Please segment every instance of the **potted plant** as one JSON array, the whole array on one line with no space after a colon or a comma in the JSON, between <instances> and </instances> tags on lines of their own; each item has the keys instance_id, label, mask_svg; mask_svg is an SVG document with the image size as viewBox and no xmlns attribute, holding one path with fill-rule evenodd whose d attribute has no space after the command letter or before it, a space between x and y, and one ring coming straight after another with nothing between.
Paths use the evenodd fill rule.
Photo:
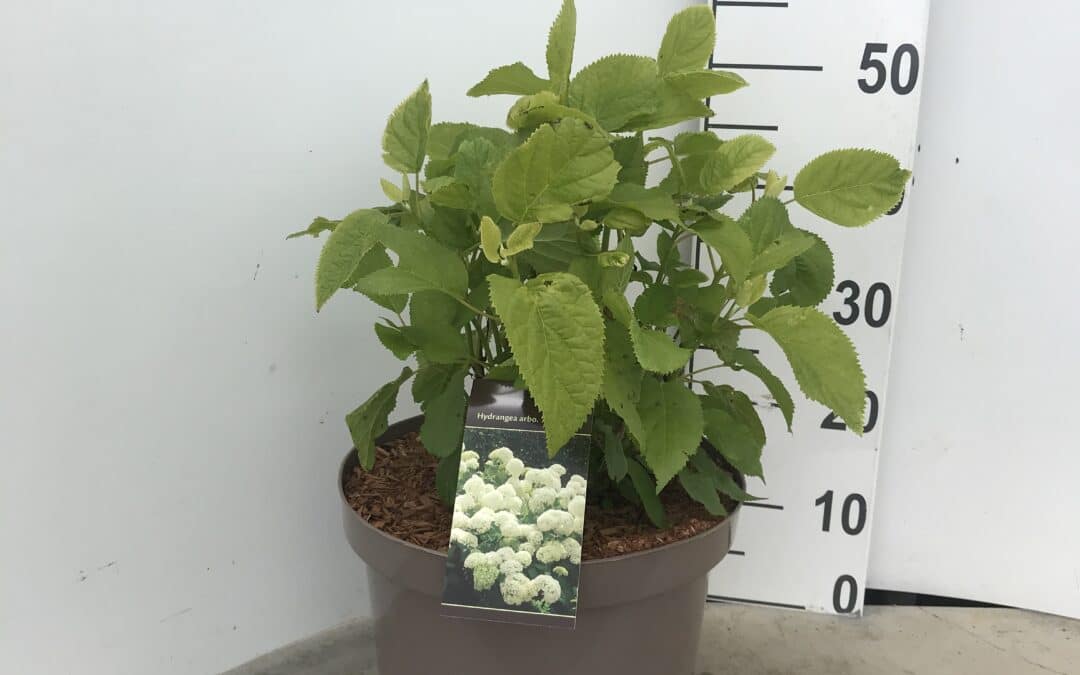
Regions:
<instances>
[{"instance_id":1,"label":"potted plant","mask_svg":"<svg viewBox=\"0 0 1080 675\"><path fill-rule=\"evenodd\" d=\"M504 130L465 123L431 123L431 99L426 81L392 113L383 136L384 161L401 179L380 182L391 205L357 210L336 221L318 217L300 236L330 231L315 273L317 309L341 288L362 293L388 311L374 329L381 343L400 360L416 359L345 418L355 446L341 467L346 536L369 567L382 675L434 672L515 673L689 673L693 666L709 570L727 553L738 502L747 499L742 475L760 476L765 430L748 395L723 382L722 370L745 371L762 380L790 428L795 404L783 383L739 340L746 331L764 331L779 344L804 395L827 406L859 434L864 412L864 377L853 345L831 318L816 308L832 290L833 255L823 238L792 225L787 207L794 204L843 227L865 226L898 204L910 174L887 154L855 149L825 153L798 171L786 200L787 177L766 169L775 147L757 134L722 140L708 131L657 137L653 131L713 114L701 100L733 92L747 84L739 75L706 68L715 39L714 15L706 6L687 9L672 17L655 58L615 53L572 73L576 17L572 0L566 0L549 33L546 78L519 62L494 69L468 92L470 96L515 95ZM594 418L586 523L615 513L634 523L647 519L656 548L607 542L607 549L590 555L587 531L576 631L444 619L439 612L451 505L457 485L468 378L503 380L527 389L542 413L549 451L560 448L590 414ZM409 380L424 416L387 426L400 388ZM360 507L367 477L381 471L375 509ZM699 242L705 273L686 263L682 244ZM444 503L427 510L437 522L416 524L417 503L434 504L436 491ZM715 353L715 365L687 368L697 350ZM404 542L395 518L428 534ZM750 204L734 217L721 211L735 196ZM679 519L669 519L664 507L681 503ZM398 498L408 488L431 493Z\"/></svg>"}]
</instances>

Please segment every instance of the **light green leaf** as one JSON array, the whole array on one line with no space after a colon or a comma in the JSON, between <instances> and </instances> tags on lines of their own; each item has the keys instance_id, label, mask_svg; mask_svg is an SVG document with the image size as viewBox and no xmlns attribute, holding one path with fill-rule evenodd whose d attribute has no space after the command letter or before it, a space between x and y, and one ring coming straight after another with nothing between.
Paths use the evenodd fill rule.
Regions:
<instances>
[{"instance_id":1,"label":"light green leaf","mask_svg":"<svg viewBox=\"0 0 1080 675\"><path fill-rule=\"evenodd\" d=\"M627 476L628 462L620 437L607 425L597 421L596 426L603 437L602 447L604 454L605 463L609 477L617 483Z\"/></svg>"},{"instance_id":2,"label":"light green leaf","mask_svg":"<svg viewBox=\"0 0 1080 675\"><path fill-rule=\"evenodd\" d=\"M567 273L542 274L524 284L514 279L492 275L488 277L493 304L505 327L512 353L526 383L543 416L549 454L553 456L580 428L591 411L603 383L604 324L601 314L588 287L576 277Z\"/></svg>"},{"instance_id":3,"label":"light green leaf","mask_svg":"<svg viewBox=\"0 0 1080 675\"><path fill-rule=\"evenodd\" d=\"M639 413L643 423L645 437L641 443L641 449L647 463L657 477L658 491L683 469L691 455L696 452L701 442L704 430L702 408L696 395L680 380L662 381L652 377L644 377L642 384Z\"/></svg>"},{"instance_id":4,"label":"light green leaf","mask_svg":"<svg viewBox=\"0 0 1080 675\"><path fill-rule=\"evenodd\" d=\"M814 159L799 172L794 181L795 200L806 209L825 219L843 226L856 227L865 225L886 213L900 201L911 172L901 168L898 161L890 155L872 150L848 149L829 152Z\"/></svg>"},{"instance_id":5,"label":"light green leaf","mask_svg":"<svg viewBox=\"0 0 1080 675\"><path fill-rule=\"evenodd\" d=\"M792 426L794 410L794 404L790 394L782 381L771 372L758 358L753 352L743 349L736 349L733 354L733 362L736 369L744 370L756 376L764 384L783 415L789 432L792 430Z\"/></svg>"},{"instance_id":6,"label":"light green leaf","mask_svg":"<svg viewBox=\"0 0 1080 675\"><path fill-rule=\"evenodd\" d=\"M705 436L734 467L746 475L762 477L761 456L765 441L756 435L752 430L738 420L727 411L719 408L707 408L703 411L705 423Z\"/></svg>"},{"instance_id":7,"label":"light green leaf","mask_svg":"<svg viewBox=\"0 0 1080 675\"><path fill-rule=\"evenodd\" d=\"M472 124L468 123L442 122L430 126L427 147L427 155L434 160L442 160L449 159L456 150L457 144L464 133L468 130L477 128Z\"/></svg>"},{"instance_id":8,"label":"light green leaf","mask_svg":"<svg viewBox=\"0 0 1080 675\"><path fill-rule=\"evenodd\" d=\"M741 284L748 276L754 255L753 246L748 235L734 220L721 214L714 215L695 224L693 229L703 241L717 252L726 271L736 284Z\"/></svg>"},{"instance_id":9,"label":"light green leaf","mask_svg":"<svg viewBox=\"0 0 1080 675\"><path fill-rule=\"evenodd\" d=\"M454 171L455 179L467 186L470 200L465 208L470 208L482 215L496 216L497 214L491 190L491 178L496 168L508 152L507 148L499 145L486 138L478 136L474 138L466 138L459 144Z\"/></svg>"},{"instance_id":10,"label":"light green leaf","mask_svg":"<svg viewBox=\"0 0 1080 675\"><path fill-rule=\"evenodd\" d=\"M456 209L468 209L473 206L474 202L468 186L464 183L451 176L441 176L425 180L424 187L433 205Z\"/></svg>"},{"instance_id":11,"label":"light green leaf","mask_svg":"<svg viewBox=\"0 0 1080 675\"><path fill-rule=\"evenodd\" d=\"M541 231L543 224L538 222L532 223L525 223L516 227L507 238L505 247L500 251L503 257L509 258L523 251L533 248L535 238Z\"/></svg>"},{"instance_id":12,"label":"light green leaf","mask_svg":"<svg viewBox=\"0 0 1080 675\"><path fill-rule=\"evenodd\" d=\"M502 94L529 95L547 89L551 86L549 82L539 77L527 66L520 61L512 64L495 68L480 82L475 85L467 92L467 96L474 97Z\"/></svg>"},{"instance_id":13,"label":"light green leaf","mask_svg":"<svg viewBox=\"0 0 1080 675\"><path fill-rule=\"evenodd\" d=\"M659 490L649 472L636 460L631 459L628 463L628 471L634 490L639 497L646 514L655 526L662 529L667 528L667 521L663 505L658 496Z\"/></svg>"},{"instance_id":14,"label":"light green leaf","mask_svg":"<svg viewBox=\"0 0 1080 675\"><path fill-rule=\"evenodd\" d=\"M375 439L385 431L388 425L388 417L396 405L396 400L401 384L414 374L407 366L396 379L382 386L365 402L346 416L346 423L359 456L361 465L365 470L371 470L375 457Z\"/></svg>"},{"instance_id":15,"label":"light green leaf","mask_svg":"<svg viewBox=\"0 0 1080 675\"><path fill-rule=\"evenodd\" d=\"M492 184L494 199L500 213L515 222L551 222L569 220L573 217L572 204L607 196L614 186L619 169L605 135L598 130L590 128L580 120L568 119L553 127L548 125L542 126L521 146L512 151L496 170Z\"/></svg>"},{"instance_id":16,"label":"light green leaf","mask_svg":"<svg viewBox=\"0 0 1080 675\"><path fill-rule=\"evenodd\" d=\"M659 327L667 327L676 324L675 308L676 304L676 292L674 288L664 285L654 285L647 288L639 295L634 304L634 314L638 320L644 323Z\"/></svg>"},{"instance_id":17,"label":"light green leaf","mask_svg":"<svg viewBox=\"0 0 1080 675\"><path fill-rule=\"evenodd\" d=\"M426 79L421 86L399 105L390 117L384 133L382 142L384 162L391 168L402 173L416 173L422 168L426 152L427 139L431 123L431 98L428 83Z\"/></svg>"},{"instance_id":18,"label":"light green leaf","mask_svg":"<svg viewBox=\"0 0 1080 675\"><path fill-rule=\"evenodd\" d=\"M654 112L634 119L625 126L625 130L632 131L640 131L663 128L689 120L713 116L714 112L700 100L677 89L666 81L661 80L656 88L656 108Z\"/></svg>"},{"instance_id":19,"label":"light green leaf","mask_svg":"<svg viewBox=\"0 0 1080 675\"><path fill-rule=\"evenodd\" d=\"M440 391L433 396L421 401L421 407L425 417L419 433L423 445L432 455L442 458L448 457L461 449L466 403L466 395L464 389L464 380L468 369L467 364L448 368L446 372L446 378Z\"/></svg>"},{"instance_id":20,"label":"light green leaf","mask_svg":"<svg viewBox=\"0 0 1080 675\"><path fill-rule=\"evenodd\" d=\"M605 200L609 203L634 210L651 219L657 221L664 220L676 222L681 222L678 209L673 200L671 195L657 188L646 188L633 183L618 183Z\"/></svg>"},{"instance_id":21,"label":"light green leaf","mask_svg":"<svg viewBox=\"0 0 1080 675\"><path fill-rule=\"evenodd\" d=\"M684 468L679 474L679 481L689 496L703 505L710 514L716 516L726 515L727 511L722 504L712 478L704 474L689 468Z\"/></svg>"},{"instance_id":22,"label":"light green leaf","mask_svg":"<svg viewBox=\"0 0 1080 675\"><path fill-rule=\"evenodd\" d=\"M391 267L393 264L382 245L376 245L365 254L349 279L345 282L344 286L362 293L356 286L362 279L379 270ZM388 295L381 295L370 293L364 293L368 298L377 304L399 314L404 311L410 297L406 294L394 292Z\"/></svg>"},{"instance_id":23,"label":"light green leaf","mask_svg":"<svg viewBox=\"0 0 1080 675\"><path fill-rule=\"evenodd\" d=\"M563 4L559 13L550 29L546 51L546 57L549 79L556 91L560 96L566 91L571 73L576 34L576 10L573 0L564 0Z\"/></svg>"},{"instance_id":24,"label":"light green leaf","mask_svg":"<svg viewBox=\"0 0 1080 675\"><path fill-rule=\"evenodd\" d=\"M336 220L330 220L320 216L315 218L311 224L304 230L298 231L287 235L286 239L292 239L304 236L311 236L317 239L321 233L325 231L332 231L341 222Z\"/></svg>"},{"instance_id":25,"label":"light green leaf","mask_svg":"<svg viewBox=\"0 0 1080 675\"><path fill-rule=\"evenodd\" d=\"M391 202L396 203L403 201L405 197L400 187L389 181L383 178L380 178L380 186L385 195Z\"/></svg>"},{"instance_id":26,"label":"light green leaf","mask_svg":"<svg viewBox=\"0 0 1080 675\"><path fill-rule=\"evenodd\" d=\"M834 262L832 253L823 239L811 233L805 233L814 239L813 245L782 268L776 271L770 286L772 294L799 306L816 306L825 300L832 289L834 278Z\"/></svg>"},{"instance_id":27,"label":"light green leaf","mask_svg":"<svg viewBox=\"0 0 1080 675\"><path fill-rule=\"evenodd\" d=\"M664 374L676 371L684 367L693 354L693 350L680 347L664 332L656 330L641 328L635 321L632 325L630 331L635 354L644 369L655 373Z\"/></svg>"},{"instance_id":28,"label":"light green leaf","mask_svg":"<svg viewBox=\"0 0 1080 675\"><path fill-rule=\"evenodd\" d=\"M713 484L714 488L735 500L742 502L758 500L758 498L744 491L730 474L725 470L720 468L706 452L702 449L691 458L691 464L700 472L709 477Z\"/></svg>"},{"instance_id":29,"label":"light green leaf","mask_svg":"<svg viewBox=\"0 0 1080 675\"><path fill-rule=\"evenodd\" d=\"M660 73L665 74L705 68L716 42L716 22L712 9L704 4L683 10L672 17L668 25L657 58Z\"/></svg>"},{"instance_id":30,"label":"light green leaf","mask_svg":"<svg viewBox=\"0 0 1080 675\"><path fill-rule=\"evenodd\" d=\"M372 210L358 210L348 215L334 230L328 238L321 252L316 271L316 307L318 311L335 292L345 284L365 255L377 242L373 227L378 224L386 224L387 218L382 213Z\"/></svg>"},{"instance_id":31,"label":"light green leaf","mask_svg":"<svg viewBox=\"0 0 1080 675\"><path fill-rule=\"evenodd\" d=\"M561 104L556 94L550 91L542 91L536 94L521 97L511 108L506 119L507 126L514 130L531 129L545 123L555 122L565 118L573 118L580 119L592 127L598 126L598 122L589 114L579 109L566 106Z\"/></svg>"},{"instance_id":32,"label":"light green leaf","mask_svg":"<svg viewBox=\"0 0 1080 675\"><path fill-rule=\"evenodd\" d=\"M677 73L672 73L665 76L665 80L676 89L696 99L702 99L731 93L747 85L746 81L738 75L727 71L714 70Z\"/></svg>"},{"instance_id":33,"label":"light green leaf","mask_svg":"<svg viewBox=\"0 0 1080 675\"><path fill-rule=\"evenodd\" d=\"M432 290L414 293L410 302L410 325L403 328L403 334L419 351L429 361L435 363L459 363L469 360L469 351L465 335L459 330L468 318L467 310L456 300L448 295Z\"/></svg>"},{"instance_id":34,"label":"light green leaf","mask_svg":"<svg viewBox=\"0 0 1080 675\"><path fill-rule=\"evenodd\" d=\"M393 353L395 357L401 360L405 360L416 350L416 346L407 339L399 328L381 323L376 323L374 327L377 337L382 345L387 349Z\"/></svg>"},{"instance_id":35,"label":"light green leaf","mask_svg":"<svg viewBox=\"0 0 1080 675\"><path fill-rule=\"evenodd\" d=\"M648 166L645 161L644 143L641 133L619 138L611 144L615 159L621 167L618 177L619 183L631 183L644 186L647 178Z\"/></svg>"},{"instance_id":36,"label":"light green leaf","mask_svg":"<svg viewBox=\"0 0 1080 675\"><path fill-rule=\"evenodd\" d=\"M777 198L763 198L757 200L743 213L738 222L750 239L755 255L759 254L765 250L784 234L792 229L787 209Z\"/></svg>"},{"instance_id":37,"label":"light green leaf","mask_svg":"<svg viewBox=\"0 0 1080 675\"><path fill-rule=\"evenodd\" d=\"M775 171L771 170L767 173L765 182L764 197L778 198L782 193L786 186L787 180L787 176L779 176Z\"/></svg>"},{"instance_id":38,"label":"light green leaf","mask_svg":"<svg viewBox=\"0 0 1080 675\"><path fill-rule=\"evenodd\" d=\"M631 236L638 236L644 233L648 228L651 222L649 218L641 213L637 210L624 207L616 207L611 210L602 218L604 225L611 229L624 231Z\"/></svg>"},{"instance_id":39,"label":"light green leaf","mask_svg":"<svg viewBox=\"0 0 1080 675\"><path fill-rule=\"evenodd\" d=\"M773 309L761 317L748 317L754 325L770 335L785 353L801 389L808 398L823 404L835 412L858 435L862 434L865 403L865 378L853 344L832 319L813 308L782 306Z\"/></svg>"},{"instance_id":40,"label":"light green leaf","mask_svg":"<svg viewBox=\"0 0 1080 675\"><path fill-rule=\"evenodd\" d=\"M401 229L385 223L378 223L370 229L377 240L399 255L399 267L380 270L360 280L356 288L362 292L381 294L406 293L427 290L436 290L458 297L463 297L468 288L468 275L463 262L454 251L444 246L433 239L420 233Z\"/></svg>"},{"instance_id":41,"label":"light green leaf","mask_svg":"<svg viewBox=\"0 0 1080 675\"><path fill-rule=\"evenodd\" d=\"M568 103L592 116L604 130L613 132L620 131L633 119L655 112L657 106L655 93L658 85L656 62L650 57L614 54L596 61L580 71L570 84L568 92Z\"/></svg>"},{"instance_id":42,"label":"light green leaf","mask_svg":"<svg viewBox=\"0 0 1080 675\"><path fill-rule=\"evenodd\" d=\"M711 154L720 148L723 142L716 134L710 131L697 131L695 132L684 132L677 135L674 140L674 149L676 154L680 156L699 154Z\"/></svg>"},{"instance_id":43,"label":"light green leaf","mask_svg":"<svg viewBox=\"0 0 1080 675\"><path fill-rule=\"evenodd\" d=\"M479 228L480 230L480 239L482 252L489 262L498 263L502 260L499 253L502 241L502 234L500 229L496 223L488 216L484 216L481 220Z\"/></svg>"},{"instance_id":44,"label":"light green leaf","mask_svg":"<svg viewBox=\"0 0 1080 675\"><path fill-rule=\"evenodd\" d=\"M711 155L703 164L700 177L702 187L709 192L717 192L728 191L756 174L775 152L775 147L760 135L746 134L726 142Z\"/></svg>"},{"instance_id":45,"label":"light green leaf","mask_svg":"<svg viewBox=\"0 0 1080 675\"><path fill-rule=\"evenodd\" d=\"M768 245L755 257L750 270L750 275L764 274L785 266L795 258L808 250L815 244L816 240L813 235L795 228L790 228Z\"/></svg>"},{"instance_id":46,"label":"light green leaf","mask_svg":"<svg viewBox=\"0 0 1080 675\"><path fill-rule=\"evenodd\" d=\"M739 288L735 300L739 307L749 307L759 300L763 295L767 286L767 276L763 274L757 276L749 277Z\"/></svg>"},{"instance_id":47,"label":"light green leaf","mask_svg":"<svg viewBox=\"0 0 1080 675\"><path fill-rule=\"evenodd\" d=\"M627 430L632 436L640 441L644 435L644 429L637 408L640 397L641 382L644 375L634 356L632 345L626 328L615 322L607 321L605 327L605 362L602 395L612 409L623 421Z\"/></svg>"}]
</instances>

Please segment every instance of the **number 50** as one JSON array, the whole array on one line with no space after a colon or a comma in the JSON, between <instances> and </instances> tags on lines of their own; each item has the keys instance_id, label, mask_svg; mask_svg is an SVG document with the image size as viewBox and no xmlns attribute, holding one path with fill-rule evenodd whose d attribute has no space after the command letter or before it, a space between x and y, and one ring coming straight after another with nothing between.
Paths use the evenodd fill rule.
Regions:
<instances>
[{"instance_id":1,"label":"number 50","mask_svg":"<svg viewBox=\"0 0 1080 675\"><path fill-rule=\"evenodd\" d=\"M920 59L917 48L908 42L900 45L892 55L891 69L887 69L884 61L875 55L886 55L889 49L887 43L866 43L860 67L863 71L872 71L877 74L872 81L868 76L858 80L858 84L863 93L874 94L880 92L888 81L896 94L903 95L910 94L914 89L918 80ZM908 63L906 82L903 78L903 64L906 59Z\"/></svg>"}]
</instances>

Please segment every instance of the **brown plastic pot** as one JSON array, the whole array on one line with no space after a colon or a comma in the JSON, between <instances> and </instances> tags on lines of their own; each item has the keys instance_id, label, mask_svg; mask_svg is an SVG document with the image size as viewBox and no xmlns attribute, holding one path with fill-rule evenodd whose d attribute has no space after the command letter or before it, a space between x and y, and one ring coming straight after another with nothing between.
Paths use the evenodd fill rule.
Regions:
<instances>
[{"instance_id":1,"label":"brown plastic pot","mask_svg":"<svg viewBox=\"0 0 1080 675\"><path fill-rule=\"evenodd\" d=\"M692 538L643 552L582 563L576 629L566 630L441 617L441 599L447 554L422 548L385 534L371 525L353 510L344 497L344 482L358 464L357 452L351 450L343 461L339 477L344 530L351 547L367 564L380 675L507 675L617 675L692 675L694 667L707 590L707 572L719 563L730 549L738 508L721 524ZM418 416L393 424L377 442L383 443L419 429L423 417Z\"/></svg>"}]
</instances>

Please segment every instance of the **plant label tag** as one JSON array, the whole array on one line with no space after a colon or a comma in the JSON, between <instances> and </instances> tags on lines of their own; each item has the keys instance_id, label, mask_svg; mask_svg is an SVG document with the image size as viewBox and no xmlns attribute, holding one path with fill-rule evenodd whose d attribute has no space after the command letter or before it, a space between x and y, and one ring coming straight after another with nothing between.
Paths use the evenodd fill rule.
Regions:
<instances>
[{"instance_id":1,"label":"plant label tag","mask_svg":"<svg viewBox=\"0 0 1080 675\"><path fill-rule=\"evenodd\" d=\"M573 629L575 625L587 486L591 418L553 457L549 456L541 414L526 391L491 380L475 380L466 414L443 596L444 616Z\"/></svg>"}]
</instances>

